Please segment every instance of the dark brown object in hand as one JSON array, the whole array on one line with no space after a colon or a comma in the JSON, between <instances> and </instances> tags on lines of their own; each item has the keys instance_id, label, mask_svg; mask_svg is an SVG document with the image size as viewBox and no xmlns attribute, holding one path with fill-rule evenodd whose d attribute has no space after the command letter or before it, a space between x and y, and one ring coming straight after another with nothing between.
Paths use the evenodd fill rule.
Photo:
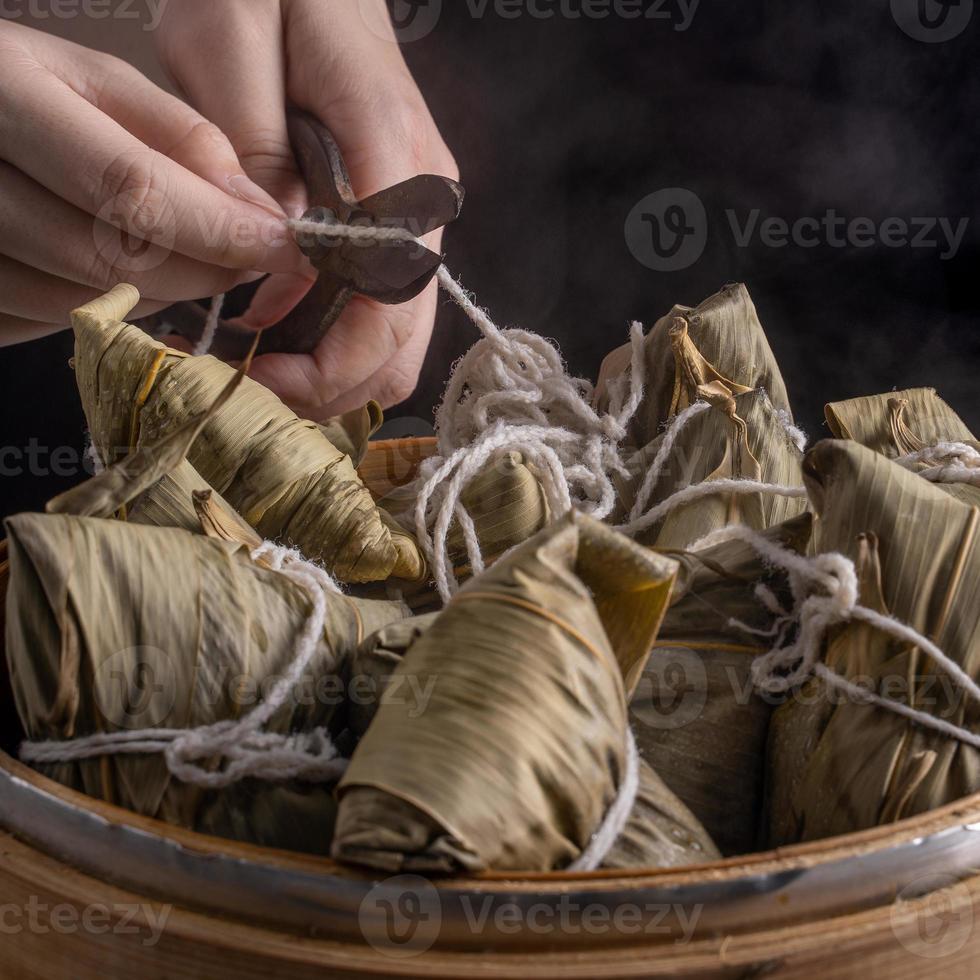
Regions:
<instances>
[{"instance_id":1,"label":"dark brown object in hand","mask_svg":"<svg viewBox=\"0 0 980 980\"><path fill-rule=\"evenodd\" d=\"M263 331L257 353L309 353L315 348L356 292L386 304L401 304L415 297L431 282L443 258L415 241L355 241L302 232L297 235L297 243L318 271L318 278L308 293L283 320ZM313 205L302 216L314 221L405 229L419 238L458 218L464 195L463 186L450 178L428 174L418 175L359 201L353 192L341 152L328 129L308 113L292 109L287 113L290 139ZM209 352L227 361L244 358L254 338L254 330L221 320ZM195 303L180 303L168 309L162 318L170 329L194 343L201 338L207 313Z\"/></svg>"}]
</instances>

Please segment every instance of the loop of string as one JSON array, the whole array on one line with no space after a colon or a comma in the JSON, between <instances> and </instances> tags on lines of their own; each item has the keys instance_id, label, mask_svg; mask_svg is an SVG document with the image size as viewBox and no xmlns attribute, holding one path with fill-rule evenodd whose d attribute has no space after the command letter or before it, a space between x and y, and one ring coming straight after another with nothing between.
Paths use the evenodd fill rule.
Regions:
<instances>
[{"instance_id":1,"label":"loop of string","mask_svg":"<svg viewBox=\"0 0 980 980\"><path fill-rule=\"evenodd\" d=\"M253 561L262 557L273 570L282 573L302 587L311 600L312 608L296 640L294 655L287 672L276 681L266 699L239 720L227 720L191 729L160 728L104 733L63 741L24 742L19 752L23 761L33 764L72 762L108 755L162 753L171 774L179 780L209 789L221 789L247 777L273 781L299 780L313 782L329 782L340 778L348 762L340 757L324 727L290 735L263 731L266 725L287 700L315 656L325 625L328 593L340 594L340 589L324 569L303 559L299 552L266 541L252 552Z\"/></svg>"},{"instance_id":2,"label":"loop of string","mask_svg":"<svg viewBox=\"0 0 980 980\"><path fill-rule=\"evenodd\" d=\"M839 553L827 553L807 558L782 547L752 529L742 526L730 526L723 529L726 539L736 538L745 541L770 565L787 573L793 604L792 610L783 610L769 589L758 594L768 609L779 616L772 630L762 631L748 627L736 619L730 620L730 625L756 635L776 635L774 646L753 661L751 672L755 686L765 692L785 693L815 675L832 687L861 703L874 704L926 727L980 749L980 734L876 693L849 681L821 661L827 631L840 623L863 622L895 639L917 647L948 675L969 698L980 705L980 686L932 641L896 618L860 605L857 575L853 561ZM790 643L785 640L791 625L798 627L795 637Z\"/></svg>"},{"instance_id":3,"label":"loop of string","mask_svg":"<svg viewBox=\"0 0 980 980\"><path fill-rule=\"evenodd\" d=\"M932 482L943 483L965 483L980 487L980 451L963 442L941 442L897 458L893 461ZM925 469L917 468L924 463Z\"/></svg>"}]
</instances>

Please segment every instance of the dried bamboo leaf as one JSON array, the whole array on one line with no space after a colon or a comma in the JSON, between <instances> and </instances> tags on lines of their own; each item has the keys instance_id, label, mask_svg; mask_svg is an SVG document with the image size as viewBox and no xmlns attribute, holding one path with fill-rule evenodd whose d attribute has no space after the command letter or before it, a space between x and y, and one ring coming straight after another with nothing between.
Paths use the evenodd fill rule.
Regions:
<instances>
[{"instance_id":1,"label":"dried bamboo leaf","mask_svg":"<svg viewBox=\"0 0 980 980\"><path fill-rule=\"evenodd\" d=\"M546 525L549 515L547 503L540 482L524 462L520 452L506 452L490 461L462 491L460 502L473 522L484 561L488 566L509 549L529 539ZM414 509L420 486L417 481L407 485L393 488L379 500L380 509L408 527L414 527ZM473 574L463 535L457 521L452 521L446 543L456 579L462 581ZM439 608L441 603L433 584L423 576L423 582L416 576L416 586L402 582L408 603L418 611Z\"/></svg>"},{"instance_id":2,"label":"dried bamboo leaf","mask_svg":"<svg viewBox=\"0 0 980 980\"><path fill-rule=\"evenodd\" d=\"M380 427L384 420L382 408L378 402L372 400L363 406L318 424L319 430L335 447L348 456L355 467L359 467L365 458L370 438Z\"/></svg>"},{"instance_id":3,"label":"dried bamboo leaf","mask_svg":"<svg viewBox=\"0 0 980 980\"><path fill-rule=\"evenodd\" d=\"M50 500L45 508L47 512L107 518L177 468L185 458L202 429L226 405L244 377L252 358L259 335L240 369L236 371L208 408L203 412L179 424L155 443L141 446L83 483Z\"/></svg>"},{"instance_id":4,"label":"dried bamboo leaf","mask_svg":"<svg viewBox=\"0 0 980 980\"><path fill-rule=\"evenodd\" d=\"M639 790L629 821L603 862L602 868L674 867L691 865L720 858L720 854L714 842L697 818L671 790L648 763L641 759L639 777L640 781Z\"/></svg>"},{"instance_id":5,"label":"dried bamboo leaf","mask_svg":"<svg viewBox=\"0 0 980 980\"><path fill-rule=\"evenodd\" d=\"M766 744L773 701L754 692L750 671L753 658L766 650L763 639L732 626L733 618L758 631L771 628L774 617L755 597L756 584L765 584L783 605L791 604L786 576L767 566L750 544L731 539L699 552L670 552L679 564L678 578L664 620L630 707L639 753L702 823L723 854L746 854L758 848L763 822ZM766 537L780 545L804 554L810 538L812 515L807 514L765 532Z\"/></svg>"},{"instance_id":6,"label":"dried bamboo leaf","mask_svg":"<svg viewBox=\"0 0 980 980\"><path fill-rule=\"evenodd\" d=\"M851 439L892 459L944 442L962 442L980 450L980 444L952 408L931 388L917 388L861 397L825 405L825 417L832 432L837 438ZM980 505L980 487L962 483L937 484L946 492L971 506ZM915 466L915 471L926 469L928 464L922 463Z\"/></svg>"},{"instance_id":7,"label":"dried bamboo leaf","mask_svg":"<svg viewBox=\"0 0 980 980\"><path fill-rule=\"evenodd\" d=\"M466 585L407 652L396 673L433 681L425 710L414 717L405 704L383 703L357 749L342 783L333 856L378 868L444 871L490 868L532 870L565 866L583 849L614 798L625 760L626 696L643 666L666 603L674 571L673 562L642 549L602 525L580 515L570 515L499 560L492 568ZM702 860L716 853L707 836L672 794L648 776L642 797L651 814L663 815L665 832L643 834L635 825L615 860L651 864L669 862Z\"/></svg>"},{"instance_id":8,"label":"dried bamboo leaf","mask_svg":"<svg viewBox=\"0 0 980 980\"><path fill-rule=\"evenodd\" d=\"M766 393L757 389L740 395L723 397L717 392L712 395L711 408L692 418L678 435L646 508L651 509L684 487L718 479L745 479L802 488L801 452L774 409ZM636 536L639 542L660 548L687 548L712 531L732 523L740 523L760 531L802 514L806 507L805 500L771 493L739 494L720 493L680 506ZM637 452L627 463L632 479L619 482L618 490L621 503L615 519L624 521L646 473L662 446L663 434Z\"/></svg>"},{"instance_id":9,"label":"dried bamboo leaf","mask_svg":"<svg viewBox=\"0 0 980 980\"><path fill-rule=\"evenodd\" d=\"M133 524L180 528L193 533L212 533L202 523L195 501L195 494L208 494L208 509L214 523L220 522L222 526L239 528L238 537L223 535L226 540L236 540L256 547L263 540L217 492L213 490L185 458L171 471L127 504L125 515L128 522Z\"/></svg>"},{"instance_id":10,"label":"dried bamboo leaf","mask_svg":"<svg viewBox=\"0 0 980 980\"><path fill-rule=\"evenodd\" d=\"M418 711L424 710L425 688L412 683L416 678L407 676L403 671L395 681L394 675L409 648L437 620L435 612L390 623L368 637L357 649L347 663L346 687L350 694L346 704L348 729L357 737L362 736L368 729L385 697L415 697L414 703ZM388 694L394 688L394 694Z\"/></svg>"},{"instance_id":11,"label":"dried bamboo leaf","mask_svg":"<svg viewBox=\"0 0 980 980\"><path fill-rule=\"evenodd\" d=\"M186 728L240 716L255 703L265 685L286 672L311 609L308 594L290 578L251 562L242 546L171 528L139 527L123 522L55 515L22 514L6 521L10 554L6 652L17 709L29 740L61 739L107 731L159 727ZM281 810L288 800L302 798L322 809L324 834L328 838L333 809L329 789L311 796L299 787L273 788L248 797L239 789L227 800L172 779L160 755L116 756L45 767L46 774L78 790L175 824L198 828L200 814L208 812L210 824L249 797L256 808L240 817L253 828L249 839L278 840L282 846L292 846L283 834L302 817ZM328 594L326 627L305 686L275 714L268 728L279 733L332 724L339 700L307 696L320 678L334 676L365 635L408 612L401 603L362 600Z\"/></svg>"},{"instance_id":12,"label":"dried bamboo leaf","mask_svg":"<svg viewBox=\"0 0 980 980\"><path fill-rule=\"evenodd\" d=\"M747 289L743 284L730 284L694 308L677 305L656 323L645 339L646 393L631 427L632 444L642 447L656 438L663 424L674 414L694 400L697 385L720 380L734 395L761 388L766 391L775 409L790 412L785 385ZM597 388L599 408L608 408L611 387L629 366L629 345L610 354L601 368Z\"/></svg>"},{"instance_id":13,"label":"dried bamboo leaf","mask_svg":"<svg viewBox=\"0 0 980 980\"><path fill-rule=\"evenodd\" d=\"M878 454L851 441L825 439L807 454L804 468L809 494L818 515L818 550L843 552L862 566L862 602L881 607L933 641L972 678L980 677L980 512ZM861 829L928 810L980 789L980 753L965 743L910 722L884 708L850 701L814 680L806 692L808 699L822 696L830 708L810 707L801 715L797 696L781 708L769 762L775 783L784 782L778 809L773 812L774 837L810 840ZM859 623L842 627L831 639L826 656L832 667L852 681L872 686L881 695L910 705L973 731L980 730L980 708L924 654ZM779 737L797 728L802 737ZM798 782L789 785L787 772Z\"/></svg>"},{"instance_id":14,"label":"dried bamboo leaf","mask_svg":"<svg viewBox=\"0 0 980 980\"><path fill-rule=\"evenodd\" d=\"M331 572L344 581L373 581L414 571L399 566L400 553L347 455L334 447L312 423L299 420L269 390L246 378L227 404L205 426L187 457L199 472L264 538L282 538L298 546L308 558L323 562ZM190 357L159 345L137 328L120 321L138 297L132 287L120 286L100 299L73 312L72 321L76 336L76 377L94 443L109 463L140 445L155 442L176 423L205 409L234 372L231 367L212 357Z\"/></svg>"}]
</instances>

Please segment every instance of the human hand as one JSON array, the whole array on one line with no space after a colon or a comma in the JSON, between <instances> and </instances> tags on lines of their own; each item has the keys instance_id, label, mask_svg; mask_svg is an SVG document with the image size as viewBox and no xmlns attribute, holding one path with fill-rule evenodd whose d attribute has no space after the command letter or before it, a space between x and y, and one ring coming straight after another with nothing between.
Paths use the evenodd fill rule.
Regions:
<instances>
[{"instance_id":1,"label":"human hand","mask_svg":"<svg viewBox=\"0 0 980 980\"><path fill-rule=\"evenodd\" d=\"M11 22L0 20L0 344L24 341L64 327L66 311L84 304L123 280L135 284L143 297L134 315L152 313L177 300L212 295L267 272L300 273L309 268L285 226L285 215L275 201L246 175L230 143L217 128L180 100L164 92L125 62Z\"/></svg>"},{"instance_id":2,"label":"human hand","mask_svg":"<svg viewBox=\"0 0 980 980\"><path fill-rule=\"evenodd\" d=\"M356 197L361 198L425 171L455 178L458 170L405 64L392 30L383 36L376 25L388 23L384 0L362 0L358 3L324 3L319 0L228 0L170 0L156 38L161 61L191 103L227 134L248 175L273 196L290 216L300 216L307 206L306 192L288 141L285 110L287 102L311 112L330 129L342 150ZM387 407L405 399L414 389L434 323L437 286L433 283L413 301L393 307L356 295L311 355L270 354L255 359L250 375L277 392L297 413L316 420L338 414L374 399ZM258 328L276 322L303 297L313 279L308 275L275 275L263 284L241 322ZM369 26L362 15L368 3L378 6ZM428 246L438 251L441 234L426 236Z\"/></svg>"}]
</instances>

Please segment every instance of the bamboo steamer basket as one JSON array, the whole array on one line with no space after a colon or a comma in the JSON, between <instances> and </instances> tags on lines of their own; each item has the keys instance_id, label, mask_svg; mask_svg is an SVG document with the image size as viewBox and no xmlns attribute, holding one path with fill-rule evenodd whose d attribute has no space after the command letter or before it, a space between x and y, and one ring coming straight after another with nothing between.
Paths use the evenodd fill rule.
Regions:
<instances>
[{"instance_id":1,"label":"bamboo steamer basket","mask_svg":"<svg viewBox=\"0 0 980 980\"><path fill-rule=\"evenodd\" d=\"M288 977L567 978L685 977L726 978L975 978L980 954L980 873L980 793L914 818L864 832L688 868L516 875L496 873L432 881L405 874L386 879L323 859L212 838L153 821L66 789L15 760L19 729L3 660L0 674L0 863L0 977L71 980ZM374 442L360 470L375 497L411 478L420 460L434 452L434 439ZM5 598L9 573L5 545L0 541L0 597Z\"/></svg>"}]
</instances>

